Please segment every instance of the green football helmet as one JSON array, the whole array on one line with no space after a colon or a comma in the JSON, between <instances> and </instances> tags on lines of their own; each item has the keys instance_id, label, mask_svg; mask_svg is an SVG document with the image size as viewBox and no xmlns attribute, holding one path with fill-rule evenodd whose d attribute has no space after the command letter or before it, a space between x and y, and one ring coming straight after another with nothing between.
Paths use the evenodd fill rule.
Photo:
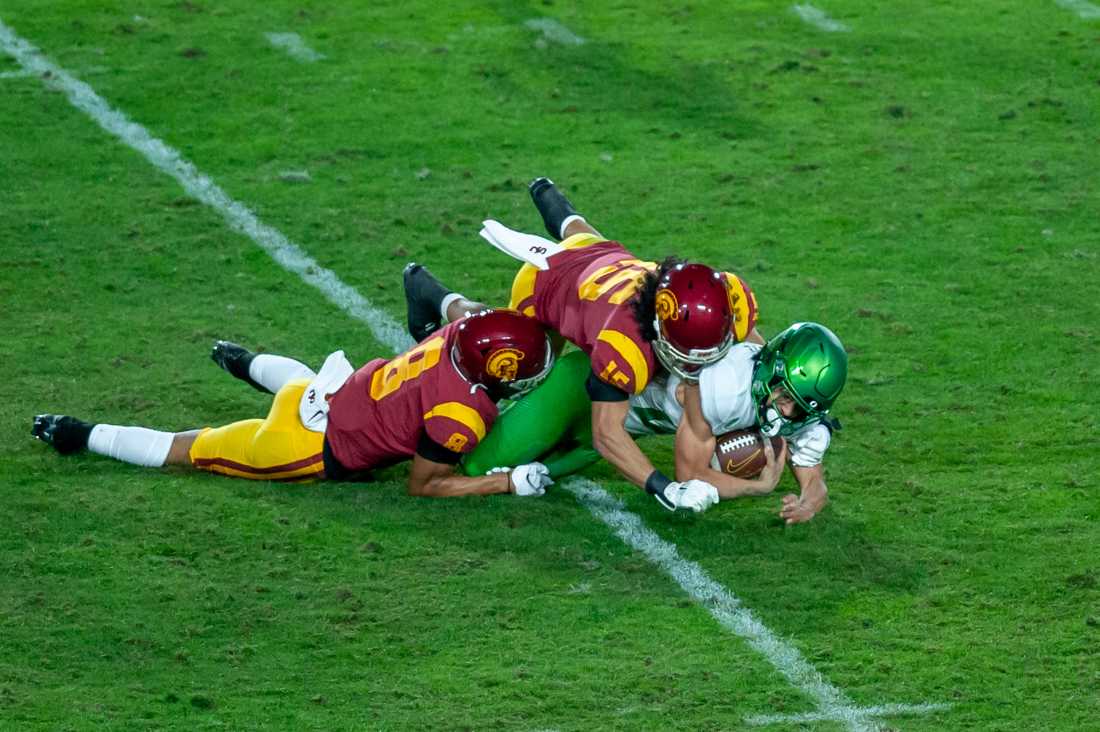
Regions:
<instances>
[{"instance_id":1,"label":"green football helmet","mask_svg":"<svg viewBox=\"0 0 1100 732\"><path fill-rule=\"evenodd\" d=\"M812 423L823 421L843 388L847 376L848 360L844 347L833 332L820 324L807 322L794 324L771 339L760 352L753 373L751 389L752 397L757 409L757 422L762 432L768 436L780 435L787 436ZM797 413L789 419L768 402L770 394L779 387L798 405Z\"/></svg>"}]
</instances>

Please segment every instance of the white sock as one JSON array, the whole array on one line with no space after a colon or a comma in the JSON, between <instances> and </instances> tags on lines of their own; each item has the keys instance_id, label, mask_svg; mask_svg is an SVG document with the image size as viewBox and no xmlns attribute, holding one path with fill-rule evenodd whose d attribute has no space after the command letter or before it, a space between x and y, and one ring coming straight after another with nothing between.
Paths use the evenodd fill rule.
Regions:
<instances>
[{"instance_id":1,"label":"white sock","mask_svg":"<svg viewBox=\"0 0 1100 732\"><path fill-rule=\"evenodd\" d=\"M586 219L582 216L578 214L574 214L565 218L560 226L559 237L564 240L566 237L565 232L567 228L572 222L577 221L586 222Z\"/></svg>"},{"instance_id":2,"label":"white sock","mask_svg":"<svg viewBox=\"0 0 1100 732\"><path fill-rule=\"evenodd\" d=\"M452 292L444 297L441 303L440 308L442 320L443 324L451 322L447 315L448 307L454 302L461 299L465 299L464 296L456 292Z\"/></svg>"},{"instance_id":3,"label":"white sock","mask_svg":"<svg viewBox=\"0 0 1100 732\"><path fill-rule=\"evenodd\" d=\"M249 364L249 377L273 393L277 392L284 385L291 380L301 378L312 378L316 375L309 367L294 359L283 356L268 354L257 354Z\"/></svg>"},{"instance_id":4,"label":"white sock","mask_svg":"<svg viewBox=\"0 0 1100 732\"><path fill-rule=\"evenodd\" d=\"M91 431L88 441L88 450L95 453L133 464L148 467L162 467L165 463L173 442L174 434L140 427L131 427L97 424Z\"/></svg>"}]
</instances>

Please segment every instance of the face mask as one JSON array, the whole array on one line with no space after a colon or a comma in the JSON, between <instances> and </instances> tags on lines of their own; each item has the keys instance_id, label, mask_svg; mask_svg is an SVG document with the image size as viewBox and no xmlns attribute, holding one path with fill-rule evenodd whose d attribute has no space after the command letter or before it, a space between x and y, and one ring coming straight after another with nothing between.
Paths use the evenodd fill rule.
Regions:
<instances>
[{"instance_id":1,"label":"face mask","mask_svg":"<svg viewBox=\"0 0 1100 732\"><path fill-rule=\"evenodd\" d=\"M761 431L765 436L770 437L777 436L781 428L784 419L775 407L768 407L765 413L764 422L761 427Z\"/></svg>"}]
</instances>

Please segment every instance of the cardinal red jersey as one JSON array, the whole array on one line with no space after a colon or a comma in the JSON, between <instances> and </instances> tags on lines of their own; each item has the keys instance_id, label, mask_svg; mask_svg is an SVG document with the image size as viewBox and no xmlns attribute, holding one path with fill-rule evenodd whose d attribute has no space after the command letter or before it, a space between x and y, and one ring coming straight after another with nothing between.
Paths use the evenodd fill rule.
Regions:
<instances>
[{"instance_id":1,"label":"cardinal red jersey","mask_svg":"<svg viewBox=\"0 0 1100 732\"><path fill-rule=\"evenodd\" d=\"M657 263L639 260L618 242L603 240L591 234L579 234L562 241L567 250L551 256L547 271L525 264L513 284L511 307L537 319L560 333L590 356L593 371L605 382L627 393L641 393L659 367L650 343L643 338L629 302L645 274L657 268Z\"/></svg>"},{"instance_id":2,"label":"cardinal red jersey","mask_svg":"<svg viewBox=\"0 0 1100 732\"><path fill-rule=\"evenodd\" d=\"M450 357L460 320L446 326L407 352L390 360L376 359L359 369L331 398L326 437L333 454L343 467L351 471L363 471L407 460L413 456L423 431L435 442L458 454L470 452L485 435L498 413L496 405L482 387L474 388L458 371Z\"/></svg>"}]
</instances>

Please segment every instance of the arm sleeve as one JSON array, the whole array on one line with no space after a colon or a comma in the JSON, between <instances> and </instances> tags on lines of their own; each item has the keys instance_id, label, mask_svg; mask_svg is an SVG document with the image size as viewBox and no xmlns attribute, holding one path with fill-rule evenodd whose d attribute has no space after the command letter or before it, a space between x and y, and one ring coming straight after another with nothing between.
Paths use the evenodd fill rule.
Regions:
<instances>
[{"instance_id":1,"label":"arm sleeve","mask_svg":"<svg viewBox=\"0 0 1100 732\"><path fill-rule=\"evenodd\" d=\"M431 462L447 464L457 464L462 454L453 451L436 442L428 435L427 431L423 431L420 436L416 450L416 454Z\"/></svg>"},{"instance_id":2,"label":"arm sleeve","mask_svg":"<svg viewBox=\"0 0 1100 732\"><path fill-rule=\"evenodd\" d=\"M628 400L629 395L621 389L615 387L600 379L598 375L594 371L589 374L585 385L588 395L591 401L597 402L616 402Z\"/></svg>"},{"instance_id":3,"label":"arm sleeve","mask_svg":"<svg viewBox=\"0 0 1100 732\"><path fill-rule=\"evenodd\" d=\"M788 439L789 444L791 464L797 467L813 467L821 463L831 440L830 430L824 424L816 424L805 429Z\"/></svg>"}]
</instances>

